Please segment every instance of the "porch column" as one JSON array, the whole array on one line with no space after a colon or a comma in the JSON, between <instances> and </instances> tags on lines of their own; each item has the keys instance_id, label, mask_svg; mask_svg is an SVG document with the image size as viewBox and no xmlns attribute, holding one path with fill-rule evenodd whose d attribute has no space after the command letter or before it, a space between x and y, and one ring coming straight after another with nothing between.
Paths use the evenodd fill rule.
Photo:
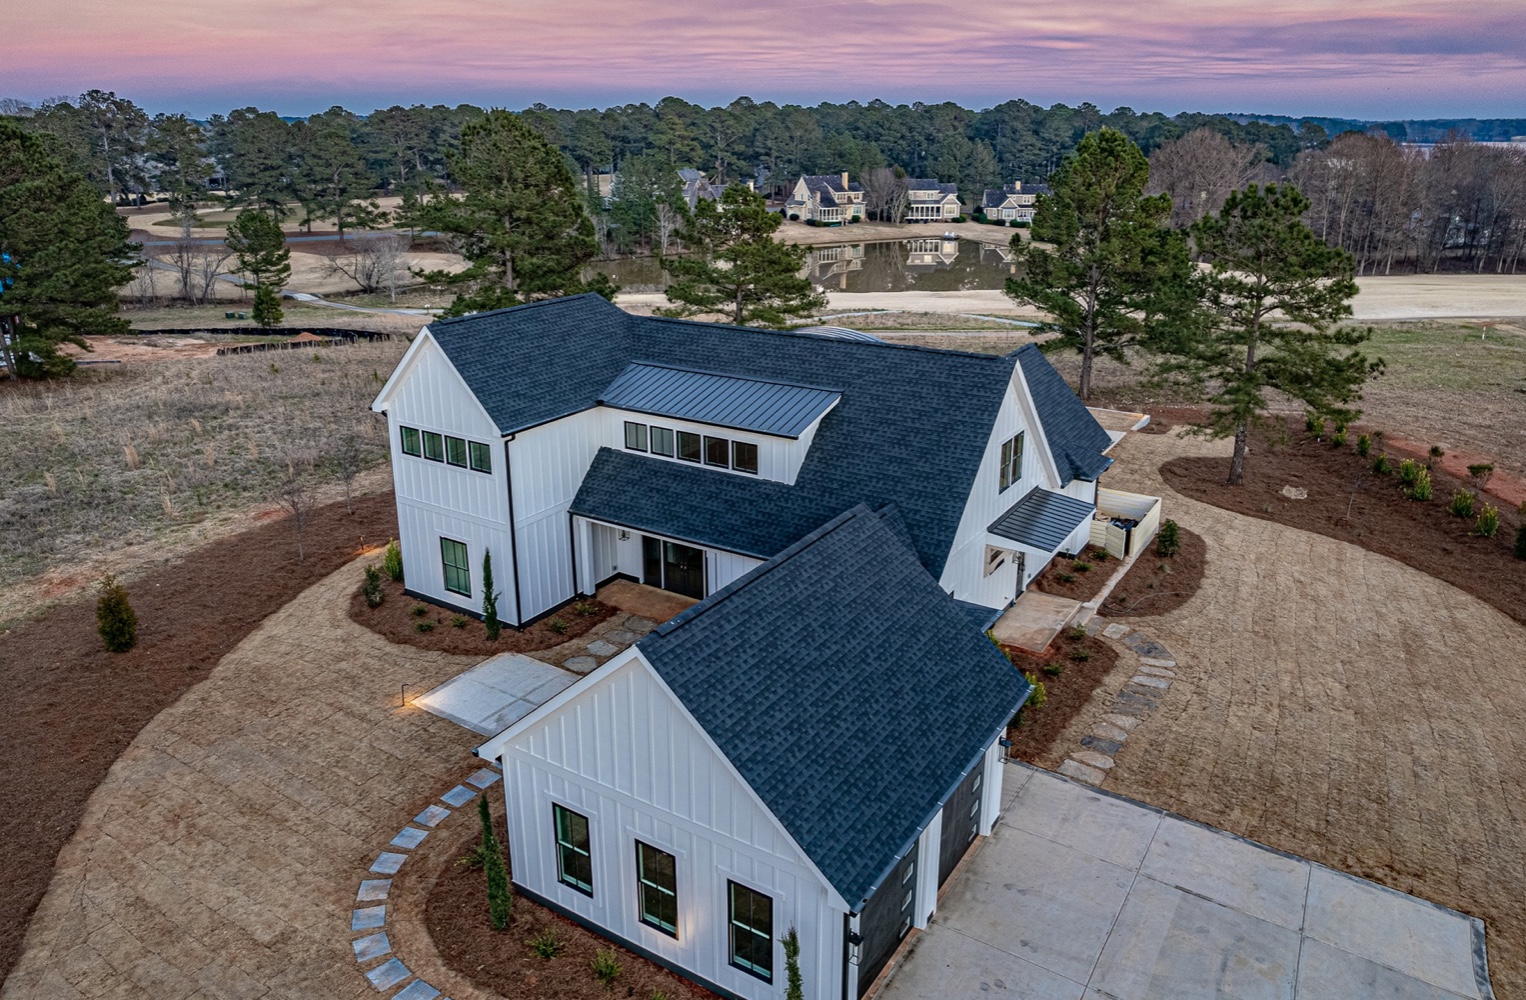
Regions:
<instances>
[{"instance_id":1,"label":"porch column","mask_svg":"<svg viewBox=\"0 0 1526 1000\"><path fill-rule=\"evenodd\" d=\"M585 596L593 594L596 580L593 565L593 553L592 530L590 522L585 518L574 516L574 536L575 542L574 565L578 593Z\"/></svg>"}]
</instances>

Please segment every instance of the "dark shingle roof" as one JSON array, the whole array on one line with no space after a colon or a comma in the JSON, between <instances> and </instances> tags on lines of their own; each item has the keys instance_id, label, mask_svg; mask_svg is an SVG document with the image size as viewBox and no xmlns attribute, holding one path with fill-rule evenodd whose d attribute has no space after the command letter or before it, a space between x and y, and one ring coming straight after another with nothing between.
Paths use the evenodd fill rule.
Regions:
<instances>
[{"instance_id":1,"label":"dark shingle roof","mask_svg":"<svg viewBox=\"0 0 1526 1000\"><path fill-rule=\"evenodd\" d=\"M617 408L786 437L795 438L839 401L841 394L836 390L761 379L752 379L676 367L633 363L606 389L598 402Z\"/></svg>"},{"instance_id":2,"label":"dark shingle roof","mask_svg":"<svg viewBox=\"0 0 1526 1000\"><path fill-rule=\"evenodd\" d=\"M763 490L764 484L723 472L682 480L691 493L675 493L674 505L691 511L648 508L633 526L676 535L680 521L702 520L744 482L749 497L767 492L781 528L758 555L771 555L821 521L858 503L897 504L928 571L940 575L1015 363L1014 359L784 332L629 315L597 296L585 295L432 323L429 329L502 432L509 433L591 407L630 362L698 367L739 376L838 388L843 400L823 418L793 487L774 484L783 494ZM607 490L616 472L635 483L635 470L598 460L583 483L584 491ZM638 471L654 478L647 490L666 488L677 464L646 458Z\"/></svg>"},{"instance_id":3,"label":"dark shingle roof","mask_svg":"<svg viewBox=\"0 0 1526 1000\"><path fill-rule=\"evenodd\" d=\"M1029 343L1014 353L1021 367L1060 476L1062 486L1078 478L1087 481L1094 480L1113 463L1104 453L1112 444L1112 440L1078 397L1035 345Z\"/></svg>"},{"instance_id":4,"label":"dark shingle roof","mask_svg":"<svg viewBox=\"0 0 1526 1000\"><path fill-rule=\"evenodd\" d=\"M851 907L867 898L1028 694L1028 683L936 583L900 539L893 508L874 512L861 505L818 528L763 566L663 625L637 646L663 680Z\"/></svg>"},{"instance_id":5,"label":"dark shingle roof","mask_svg":"<svg viewBox=\"0 0 1526 1000\"><path fill-rule=\"evenodd\" d=\"M1035 487L988 527L989 532L1040 550L1054 552L1077 527L1090 519L1095 509L1092 505L1068 496Z\"/></svg>"},{"instance_id":6,"label":"dark shingle roof","mask_svg":"<svg viewBox=\"0 0 1526 1000\"><path fill-rule=\"evenodd\" d=\"M953 183L946 183L930 178L907 178L904 183L908 191L913 190L932 190L945 195L957 194L957 185Z\"/></svg>"}]
</instances>

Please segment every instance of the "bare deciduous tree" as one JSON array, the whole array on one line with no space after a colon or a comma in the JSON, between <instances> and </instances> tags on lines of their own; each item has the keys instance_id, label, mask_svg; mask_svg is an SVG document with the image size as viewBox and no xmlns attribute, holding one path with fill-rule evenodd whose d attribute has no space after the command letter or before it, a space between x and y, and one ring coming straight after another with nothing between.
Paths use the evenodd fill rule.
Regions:
<instances>
[{"instance_id":1,"label":"bare deciduous tree","mask_svg":"<svg viewBox=\"0 0 1526 1000\"><path fill-rule=\"evenodd\" d=\"M1177 140L1164 144L1150 156L1149 194L1169 193L1172 200L1171 226L1184 229L1206 215L1217 212L1231 191L1237 190L1260 177L1267 152L1262 146L1235 144L1218 132L1206 127L1197 129Z\"/></svg>"},{"instance_id":2,"label":"bare deciduous tree","mask_svg":"<svg viewBox=\"0 0 1526 1000\"><path fill-rule=\"evenodd\" d=\"M348 277L367 293L387 292L395 303L398 286L410 272L410 240L407 235L398 233L352 238L346 242L345 252L328 259L330 271Z\"/></svg>"},{"instance_id":3,"label":"bare deciduous tree","mask_svg":"<svg viewBox=\"0 0 1526 1000\"><path fill-rule=\"evenodd\" d=\"M353 481L364 467L363 456L356 437L353 433L346 433L341 438L333 453L333 459L335 471L343 486L347 513L352 514L351 493Z\"/></svg>"},{"instance_id":4,"label":"bare deciduous tree","mask_svg":"<svg viewBox=\"0 0 1526 1000\"><path fill-rule=\"evenodd\" d=\"M288 475L276 489L274 498L281 508L291 516L297 542L299 562L305 561L304 533L308 518L316 502L316 497L308 480L298 473L295 462L288 463Z\"/></svg>"},{"instance_id":5,"label":"bare deciduous tree","mask_svg":"<svg viewBox=\"0 0 1526 1000\"><path fill-rule=\"evenodd\" d=\"M909 200L904 178L891 168L873 168L864 172L860 178L865 194L865 208L871 217L879 221L898 222L904 218Z\"/></svg>"},{"instance_id":6,"label":"bare deciduous tree","mask_svg":"<svg viewBox=\"0 0 1526 1000\"><path fill-rule=\"evenodd\" d=\"M208 242L183 236L175 241L166 259L177 273L179 297L193 304L201 304L211 300L220 275L226 272L226 265L233 252L220 242Z\"/></svg>"},{"instance_id":7,"label":"bare deciduous tree","mask_svg":"<svg viewBox=\"0 0 1526 1000\"><path fill-rule=\"evenodd\" d=\"M655 218L656 225L654 235L656 244L660 249L660 253L667 254L674 236L682 224L682 216L671 206L665 202L657 204Z\"/></svg>"}]
</instances>

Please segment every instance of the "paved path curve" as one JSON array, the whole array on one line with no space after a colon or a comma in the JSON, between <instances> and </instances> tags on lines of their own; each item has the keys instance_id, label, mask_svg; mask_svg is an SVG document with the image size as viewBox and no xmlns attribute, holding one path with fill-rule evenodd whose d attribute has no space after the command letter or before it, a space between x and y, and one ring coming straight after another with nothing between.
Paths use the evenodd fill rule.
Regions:
<instances>
[{"instance_id":1,"label":"paved path curve","mask_svg":"<svg viewBox=\"0 0 1526 1000\"><path fill-rule=\"evenodd\" d=\"M1108 787L1128 796L1485 919L1491 972L1500 1000L1526 998L1526 628L1450 585L1350 544L1226 511L1183 497L1167 487L1156 471L1165 460L1186 454L1227 454L1227 445L1168 435L1131 434L1122 444L1107 486L1163 496L1166 514L1208 539L1208 566L1200 593L1178 611L1137 621L1176 653L1178 678L1155 718L1120 750Z\"/></svg>"},{"instance_id":2,"label":"paved path curve","mask_svg":"<svg viewBox=\"0 0 1526 1000\"><path fill-rule=\"evenodd\" d=\"M60 855L54 879L29 928L25 952L0 993L0 1000L77 1000L107 996L124 1000L297 1000L377 997L356 966L350 927L358 877L405 822L475 770L472 733L418 709L398 709L401 685L417 695L477 661L394 645L350 621L344 612L363 565L357 561L319 582L265 622L219 664L210 676L146 726L91 798L79 829Z\"/></svg>"}]
</instances>

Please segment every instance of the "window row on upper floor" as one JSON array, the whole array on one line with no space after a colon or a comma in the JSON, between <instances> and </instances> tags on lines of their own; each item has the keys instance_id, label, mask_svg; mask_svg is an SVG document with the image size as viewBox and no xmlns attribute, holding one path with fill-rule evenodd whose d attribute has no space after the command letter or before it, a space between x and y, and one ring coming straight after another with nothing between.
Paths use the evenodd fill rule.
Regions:
<instances>
[{"instance_id":1,"label":"window row on upper floor","mask_svg":"<svg viewBox=\"0 0 1526 1000\"><path fill-rule=\"evenodd\" d=\"M631 421L624 421L625 449L684 461L756 475L759 469L759 449L758 444Z\"/></svg>"},{"instance_id":2,"label":"window row on upper floor","mask_svg":"<svg viewBox=\"0 0 1526 1000\"><path fill-rule=\"evenodd\" d=\"M488 444L410 427L402 426L400 430L401 449L404 454L490 474L492 470L492 457L491 448Z\"/></svg>"}]
</instances>

